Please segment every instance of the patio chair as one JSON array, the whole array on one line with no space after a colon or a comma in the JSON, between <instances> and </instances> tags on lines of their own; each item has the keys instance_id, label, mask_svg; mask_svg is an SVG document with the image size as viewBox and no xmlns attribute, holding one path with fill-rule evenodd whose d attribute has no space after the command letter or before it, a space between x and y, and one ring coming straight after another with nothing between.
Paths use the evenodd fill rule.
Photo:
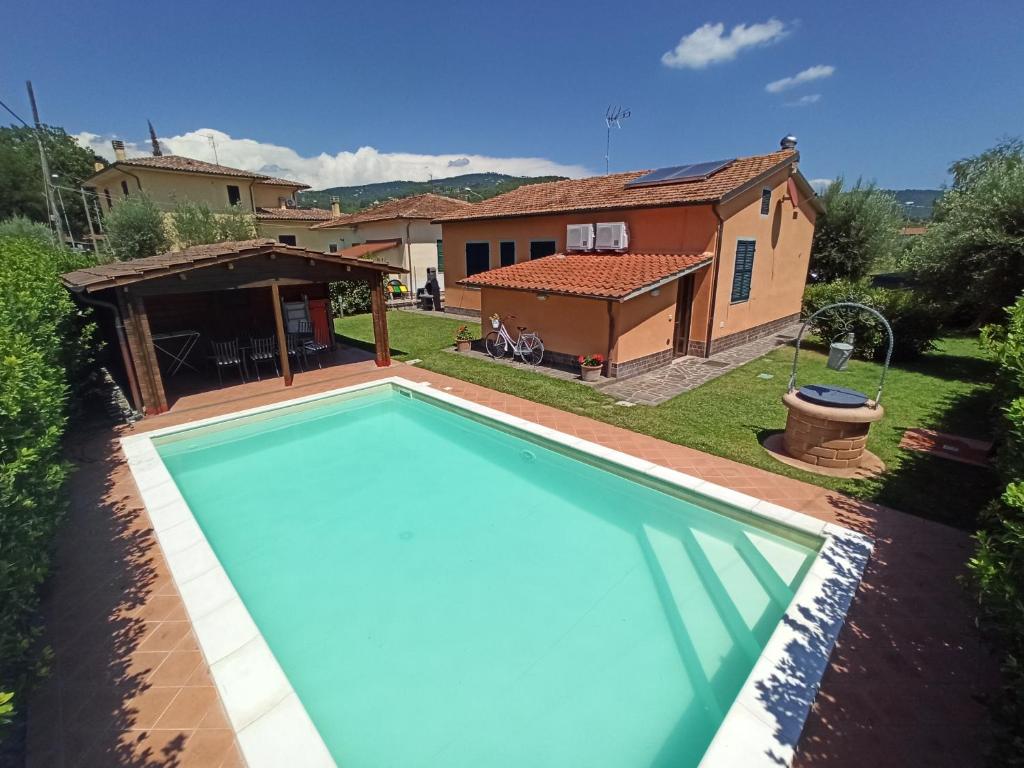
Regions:
<instances>
[{"instance_id":1,"label":"patio chair","mask_svg":"<svg viewBox=\"0 0 1024 768\"><path fill-rule=\"evenodd\" d=\"M326 330L321 330L317 327L313 327L312 332L312 338L307 338L304 343L304 351L307 356L312 355L316 360L318 367L322 369L322 365L320 356L326 353L330 350L330 342Z\"/></svg>"},{"instance_id":2,"label":"patio chair","mask_svg":"<svg viewBox=\"0 0 1024 768\"><path fill-rule=\"evenodd\" d=\"M213 352L213 360L215 364L218 375L219 384L223 387L222 368L229 366L236 366L242 383L246 381L244 370L244 363L239 349L238 340L234 339L222 342L211 341Z\"/></svg>"},{"instance_id":3,"label":"patio chair","mask_svg":"<svg viewBox=\"0 0 1024 768\"><path fill-rule=\"evenodd\" d=\"M260 370L260 364L268 362L272 363L275 371L275 375L280 376L280 371L278 363L278 356L275 336L258 338L254 337L250 337L250 345L249 356L253 363L257 375L257 379L261 381Z\"/></svg>"},{"instance_id":4,"label":"patio chair","mask_svg":"<svg viewBox=\"0 0 1024 768\"><path fill-rule=\"evenodd\" d=\"M286 348L288 356L294 358L300 369L300 371L305 372L305 349L304 345L305 337L296 333L288 333L286 336Z\"/></svg>"}]
</instances>

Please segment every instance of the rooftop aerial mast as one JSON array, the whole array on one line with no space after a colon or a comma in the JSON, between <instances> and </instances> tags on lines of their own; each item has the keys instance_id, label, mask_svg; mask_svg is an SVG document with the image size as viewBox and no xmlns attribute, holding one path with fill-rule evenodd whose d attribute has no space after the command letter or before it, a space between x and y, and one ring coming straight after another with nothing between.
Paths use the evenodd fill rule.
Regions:
<instances>
[{"instance_id":1,"label":"rooftop aerial mast","mask_svg":"<svg viewBox=\"0 0 1024 768\"><path fill-rule=\"evenodd\" d=\"M606 112L606 152L605 156L606 166L606 176L610 171L610 142L611 130L613 127L622 129L621 121L630 117L631 112L628 108L616 105L610 105Z\"/></svg>"}]
</instances>

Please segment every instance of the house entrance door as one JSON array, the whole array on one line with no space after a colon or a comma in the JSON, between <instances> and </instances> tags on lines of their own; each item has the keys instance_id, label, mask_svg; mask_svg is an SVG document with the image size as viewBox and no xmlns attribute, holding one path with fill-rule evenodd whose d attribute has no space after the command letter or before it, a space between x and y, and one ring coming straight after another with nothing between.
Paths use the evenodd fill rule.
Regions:
<instances>
[{"instance_id":1,"label":"house entrance door","mask_svg":"<svg viewBox=\"0 0 1024 768\"><path fill-rule=\"evenodd\" d=\"M678 294L675 317L673 349L676 357L687 355L689 342L691 318L691 308L693 296L693 275L686 275L678 281Z\"/></svg>"}]
</instances>

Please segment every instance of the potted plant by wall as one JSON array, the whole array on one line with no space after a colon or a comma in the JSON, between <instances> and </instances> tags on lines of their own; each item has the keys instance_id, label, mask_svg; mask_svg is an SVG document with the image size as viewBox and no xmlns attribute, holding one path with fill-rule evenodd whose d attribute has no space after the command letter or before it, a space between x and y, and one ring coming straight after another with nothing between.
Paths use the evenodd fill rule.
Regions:
<instances>
[{"instance_id":1,"label":"potted plant by wall","mask_svg":"<svg viewBox=\"0 0 1024 768\"><path fill-rule=\"evenodd\" d=\"M579 355L578 360L581 371L581 379L584 381L595 381L599 379L604 360L603 355L597 354L589 354L587 355Z\"/></svg>"},{"instance_id":2,"label":"potted plant by wall","mask_svg":"<svg viewBox=\"0 0 1024 768\"><path fill-rule=\"evenodd\" d=\"M457 330L455 337L457 352L464 353L470 351L473 338L472 334L469 330L467 325L462 325Z\"/></svg>"}]
</instances>

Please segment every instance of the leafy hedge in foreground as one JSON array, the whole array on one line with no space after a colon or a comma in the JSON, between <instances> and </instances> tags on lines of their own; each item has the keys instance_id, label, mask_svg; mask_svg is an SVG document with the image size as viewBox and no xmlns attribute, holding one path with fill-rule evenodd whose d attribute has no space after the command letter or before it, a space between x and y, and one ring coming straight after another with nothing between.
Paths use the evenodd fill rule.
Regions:
<instances>
[{"instance_id":1,"label":"leafy hedge in foreground","mask_svg":"<svg viewBox=\"0 0 1024 768\"><path fill-rule=\"evenodd\" d=\"M995 705L997 726L993 762L997 765L1024 765L1024 296L1008 310L1009 320L1007 327L988 326L982 333L983 341L996 355L1000 365L998 386L1004 403L1001 446L998 457L998 468L1006 485L1002 497L988 505L982 516L983 529L976 534L976 551L968 566L979 598L983 627L1000 655L1003 674L1002 693Z\"/></svg>"},{"instance_id":2,"label":"leafy hedge in foreground","mask_svg":"<svg viewBox=\"0 0 1024 768\"><path fill-rule=\"evenodd\" d=\"M84 265L83 257L33 238L0 236L0 701L20 707L22 696L42 666L35 644L38 633L35 619L40 587L48 573L51 542L65 506L62 490L68 469L61 455L61 443L68 417L69 395L85 379L92 356L94 328L59 282L59 274ZM13 691L13 702L4 700Z\"/></svg>"}]
</instances>

